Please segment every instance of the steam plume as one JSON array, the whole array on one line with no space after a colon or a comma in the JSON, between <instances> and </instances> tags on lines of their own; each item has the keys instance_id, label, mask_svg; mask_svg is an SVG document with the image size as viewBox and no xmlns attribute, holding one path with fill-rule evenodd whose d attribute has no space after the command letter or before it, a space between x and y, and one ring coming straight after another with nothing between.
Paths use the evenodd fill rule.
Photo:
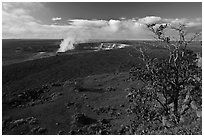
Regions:
<instances>
[{"instance_id":1,"label":"steam plume","mask_svg":"<svg viewBox=\"0 0 204 137\"><path fill-rule=\"evenodd\" d=\"M77 36L75 31L74 30L73 33L69 33L67 36L67 38L66 38L61 42L60 47L57 52L65 52L69 50L72 50L76 47L73 45L85 42L87 42L89 37L88 38L88 34L87 36L82 35L85 33L81 32L80 36L79 33Z\"/></svg>"},{"instance_id":2,"label":"steam plume","mask_svg":"<svg viewBox=\"0 0 204 137\"><path fill-rule=\"evenodd\" d=\"M73 50L74 48L74 44L77 44L77 40L76 42L75 38L73 38L69 37L65 39L61 42L60 47L57 52L64 52L68 50Z\"/></svg>"},{"instance_id":3,"label":"steam plume","mask_svg":"<svg viewBox=\"0 0 204 137\"><path fill-rule=\"evenodd\" d=\"M74 45L80 43L86 42L90 40L90 39L113 40L135 39L145 40L149 40L153 39L152 34L151 35L148 29L147 29L145 24L158 23L160 24L165 23L169 23L169 24L177 26L179 22L183 22L187 24L188 26L188 30L192 30L192 32L196 30L197 29L201 30L200 29L202 25L201 20L196 22L191 20L185 19L167 19L159 17L153 16L148 16L146 17L137 19L115 20L112 19L108 20L92 20L78 19L74 19L68 20L69 25L67 27L63 26L54 25L54 27L58 26L58 31L62 30L64 36L65 34L65 39L61 42L59 50L56 52L64 52L68 50L72 50L75 48ZM169 35L175 35L172 31L168 31Z\"/></svg>"}]
</instances>

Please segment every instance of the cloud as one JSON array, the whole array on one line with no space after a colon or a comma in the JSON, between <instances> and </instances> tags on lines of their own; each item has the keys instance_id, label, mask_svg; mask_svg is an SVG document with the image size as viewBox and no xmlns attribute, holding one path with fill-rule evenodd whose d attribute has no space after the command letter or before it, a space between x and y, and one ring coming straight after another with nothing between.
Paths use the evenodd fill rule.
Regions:
<instances>
[{"instance_id":1,"label":"cloud","mask_svg":"<svg viewBox=\"0 0 204 137\"><path fill-rule=\"evenodd\" d=\"M59 17L56 17L52 18L52 21L59 21L63 18Z\"/></svg>"},{"instance_id":2,"label":"cloud","mask_svg":"<svg viewBox=\"0 0 204 137\"><path fill-rule=\"evenodd\" d=\"M54 26L42 24L42 22L31 15L32 12L35 12L36 9L40 9L44 7L43 6L41 3L29 3L31 2L25 3L6 3L4 2L2 6L2 32L3 38L47 38L45 37L51 38L53 33L55 34L63 32L64 29L65 31L65 27L63 26L59 27L59 26L52 27ZM54 36L58 37L57 35Z\"/></svg>"},{"instance_id":3,"label":"cloud","mask_svg":"<svg viewBox=\"0 0 204 137\"><path fill-rule=\"evenodd\" d=\"M143 24L148 24L157 23L163 19L161 17L153 16L149 16L142 18L138 19L138 23L139 22Z\"/></svg>"},{"instance_id":4,"label":"cloud","mask_svg":"<svg viewBox=\"0 0 204 137\"><path fill-rule=\"evenodd\" d=\"M114 19L106 20L94 19L96 20L80 19L70 19L62 25L62 24L51 25L43 23L41 20L35 18L33 15L38 8L38 13L41 9L45 9L43 3L9 3L3 2L2 7L2 30L3 38L65 38L70 36L87 39L153 39L152 35L146 27L145 24L156 23L166 23L177 26L180 23L185 23L187 26L189 32L193 33L202 30L202 19L200 18L191 19L183 18L163 18L155 16L147 16L142 18L138 18L126 19L124 18L116 20ZM52 20L56 22L62 19L60 17L53 17Z\"/></svg>"},{"instance_id":5,"label":"cloud","mask_svg":"<svg viewBox=\"0 0 204 137\"><path fill-rule=\"evenodd\" d=\"M124 17L122 17L118 19L122 20L125 20L127 18Z\"/></svg>"},{"instance_id":6,"label":"cloud","mask_svg":"<svg viewBox=\"0 0 204 137\"><path fill-rule=\"evenodd\" d=\"M102 27L106 25L107 25L108 22L105 20L93 20L79 19L72 19L68 20L69 25L77 26L81 27L79 26L88 27Z\"/></svg>"}]
</instances>

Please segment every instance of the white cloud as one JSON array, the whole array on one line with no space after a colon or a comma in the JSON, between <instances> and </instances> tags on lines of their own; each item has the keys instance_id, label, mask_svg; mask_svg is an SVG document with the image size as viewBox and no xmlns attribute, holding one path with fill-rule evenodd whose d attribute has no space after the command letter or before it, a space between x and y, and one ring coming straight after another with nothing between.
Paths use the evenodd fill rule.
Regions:
<instances>
[{"instance_id":1,"label":"white cloud","mask_svg":"<svg viewBox=\"0 0 204 137\"><path fill-rule=\"evenodd\" d=\"M52 18L52 21L59 21L63 18L59 17L56 17Z\"/></svg>"},{"instance_id":2,"label":"white cloud","mask_svg":"<svg viewBox=\"0 0 204 137\"><path fill-rule=\"evenodd\" d=\"M142 18L125 19L117 20L112 19L108 20L98 20L76 19L72 19L68 20L67 24L63 25L57 24L59 25L48 25L44 24L39 20L33 17L31 13L35 12L36 8L43 8L43 4L39 3L7 3L3 2L2 21L2 30L3 38L65 38L69 36L75 36L80 38L95 39L150 39L154 38L150 34L150 32L146 29L145 24L154 23L168 23L173 25L177 25L180 23L185 23L189 29L190 28L191 32L201 30L202 22L202 18L190 19L172 19L164 18L153 16L149 16ZM61 20L61 17L52 18L53 21L57 21Z\"/></svg>"},{"instance_id":3,"label":"white cloud","mask_svg":"<svg viewBox=\"0 0 204 137\"><path fill-rule=\"evenodd\" d=\"M118 19L122 20L125 20L127 18L124 17L122 17Z\"/></svg>"},{"instance_id":4,"label":"white cloud","mask_svg":"<svg viewBox=\"0 0 204 137\"><path fill-rule=\"evenodd\" d=\"M6 10L10 9L12 5L8 3L4 2L2 4L2 10Z\"/></svg>"},{"instance_id":5,"label":"white cloud","mask_svg":"<svg viewBox=\"0 0 204 137\"><path fill-rule=\"evenodd\" d=\"M90 27L102 27L106 25L107 25L108 22L105 20L93 20L79 19L72 19L68 20L69 25L77 26Z\"/></svg>"},{"instance_id":6,"label":"white cloud","mask_svg":"<svg viewBox=\"0 0 204 137\"><path fill-rule=\"evenodd\" d=\"M138 23L139 22L143 24L148 24L157 23L163 19L160 17L152 16L148 16L143 18L138 19Z\"/></svg>"}]
</instances>

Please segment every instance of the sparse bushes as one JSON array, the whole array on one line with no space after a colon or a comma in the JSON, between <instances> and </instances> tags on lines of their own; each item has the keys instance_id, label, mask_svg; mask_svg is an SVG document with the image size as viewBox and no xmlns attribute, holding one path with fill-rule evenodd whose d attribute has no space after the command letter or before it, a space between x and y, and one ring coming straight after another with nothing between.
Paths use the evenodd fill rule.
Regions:
<instances>
[{"instance_id":1,"label":"sparse bushes","mask_svg":"<svg viewBox=\"0 0 204 137\"><path fill-rule=\"evenodd\" d=\"M127 97L130 103L130 112L134 113L136 118L140 124L149 123L153 123L159 120L163 127L171 127L177 125L183 121L183 117L189 109L197 111L202 104L201 76L201 67L197 64L198 59L196 55L193 51L187 49L187 45L196 38L197 34L193 36L191 40L187 41L185 37L184 25L181 25L177 28L173 27L169 28L178 32L179 36L179 40L175 41L171 41L170 37L165 35L165 30L171 26L166 25L150 24L146 26L155 34L157 39L165 44L164 46L169 52L169 58L160 60L156 58L149 58L147 54L145 49L140 48L142 59L145 63L145 67L141 68L135 67L130 70L130 77L134 80L139 80L144 84L143 88L139 89L132 89Z\"/></svg>"},{"instance_id":2,"label":"sparse bushes","mask_svg":"<svg viewBox=\"0 0 204 137\"><path fill-rule=\"evenodd\" d=\"M97 120L89 117L84 114L80 114L82 113L78 114L77 114L73 116L74 119L72 123L72 128L70 132L70 134L75 135L95 135L93 134L98 135L106 135L110 134L111 127L110 122L111 121L107 119Z\"/></svg>"}]
</instances>

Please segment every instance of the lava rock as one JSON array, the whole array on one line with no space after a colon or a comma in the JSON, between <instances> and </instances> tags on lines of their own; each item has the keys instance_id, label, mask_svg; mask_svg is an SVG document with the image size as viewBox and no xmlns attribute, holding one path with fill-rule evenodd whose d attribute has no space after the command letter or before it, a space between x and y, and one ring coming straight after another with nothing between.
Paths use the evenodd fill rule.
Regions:
<instances>
[{"instance_id":1,"label":"lava rock","mask_svg":"<svg viewBox=\"0 0 204 137\"><path fill-rule=\"evenodd\" d=\"M57 83L52 83L51 86L54 87L59 87L63 85L62 83L56 82Z\"/></svg>"},{"instance_id":2,"label":"lava rock","mask_svg":"<svg viewBox=\"0 0 204 137\"><path fill-rule=\"evenodd\" d=\"M101 124L109 124L110 122L111 121L107 119L103 119L99 121Z\"/></svg>"},{"instance_id":3,"label":"lava rock","mask_svg":"<svg viewBox=\"0 0 204 137\"><path fill-rule=\"evenodd\" d=\"M26 117L26 121L31 125L38 123L37 122L37 118L32 117L28 117L27 119Z\"/></svg>"},{"instance_id":4,"label":"lava rock","mask_svg":"<svg viewBox=\"0 0 204 137\"><path fill-rule=\"evenodd\" d=\"M41 126L38 126L31 129L32 134L33 133L37 132L40 127Z\"/></svg>"},{"instance_id":5,"label":"lava rock","mask_svg":"<svg viewBox=\"0 0 204 137\"><path fill-rule=\"evenodd\" d=\"M37 132L42 134L43 133L44 133L48 130L45 128L39 128Z\"/></svg>"},{"instance_id":6,"label":"lava rock","mask_svg":"<svg viewBox=\"0 0 204 137\"><path fill-rule=\"evenodd\" d=\"M124 107L124 104L121 104L120 107Z\"/></svg>"},{"instance_id":7,"label":"lava rock","mask_svg":"<svg viewBox=\"0 0 204 137\"><path fill-rule=\"evenodd\" d=\"M65 105L69 107L70 106L71 106L75 104L75 102L69 102L65 104Z\"/></svg>"},{"instance_id":8,"label":"lava rock","mask_svg":"<svg viewBox=\"0 0 204 137\"><path fill-rule=\"evenodd\" d=\"M88 107L92 107L90 105L86 105Z\"/></svg>"},{"instance_id":9,"label":"lava rock","mask_svg":"<svg viewBox=\"0 0 204 137\"><path fill-rule=\"evenodd\" d=\"M71 135L76 135L76 131L72 130L69 132Z\"/></svg>"},{"instance_id":10,"label":"lava rock","mask_svg":"<svg viewBox=\"0 0 204 137\"><path fill-rule=\"evenodd\" d=\"M13 125L14 124L18 126L26 122L22 117L21 119L20 119L13 121Z\"/></svg>"},{"instance_id":11,"label":"lava rock","mask_svg":"<svg viewBox=\"0 0 204 137\"><path fill-rule=\"evenodd\" d=\"M74 116L74 123L78 125L83 125L81 126L85 125L89 125L97 122L97 120L89 117L82 113L83 114L80 113L75 115Z\"/></svg>"},{"instance_id":12,"label":"lava rock","mask_svg":"<svg viewBox=\"0 0 204 137\"><path fill-rule=\"evenodd\" d=\"M57 135L62 135L63 133L63 131L59 130L61 131L58 131Z\"/></svg>"},{"instance_id":13,"label":"lava rock","mask_svg":"<svg viewBox=\"0 0 204 137\"><path fill-rule=\"evenodd\" d=\"M117 90L113 87L107 87L106 90L107 91L109 92Z\"/></svg>"}]
</instances>

